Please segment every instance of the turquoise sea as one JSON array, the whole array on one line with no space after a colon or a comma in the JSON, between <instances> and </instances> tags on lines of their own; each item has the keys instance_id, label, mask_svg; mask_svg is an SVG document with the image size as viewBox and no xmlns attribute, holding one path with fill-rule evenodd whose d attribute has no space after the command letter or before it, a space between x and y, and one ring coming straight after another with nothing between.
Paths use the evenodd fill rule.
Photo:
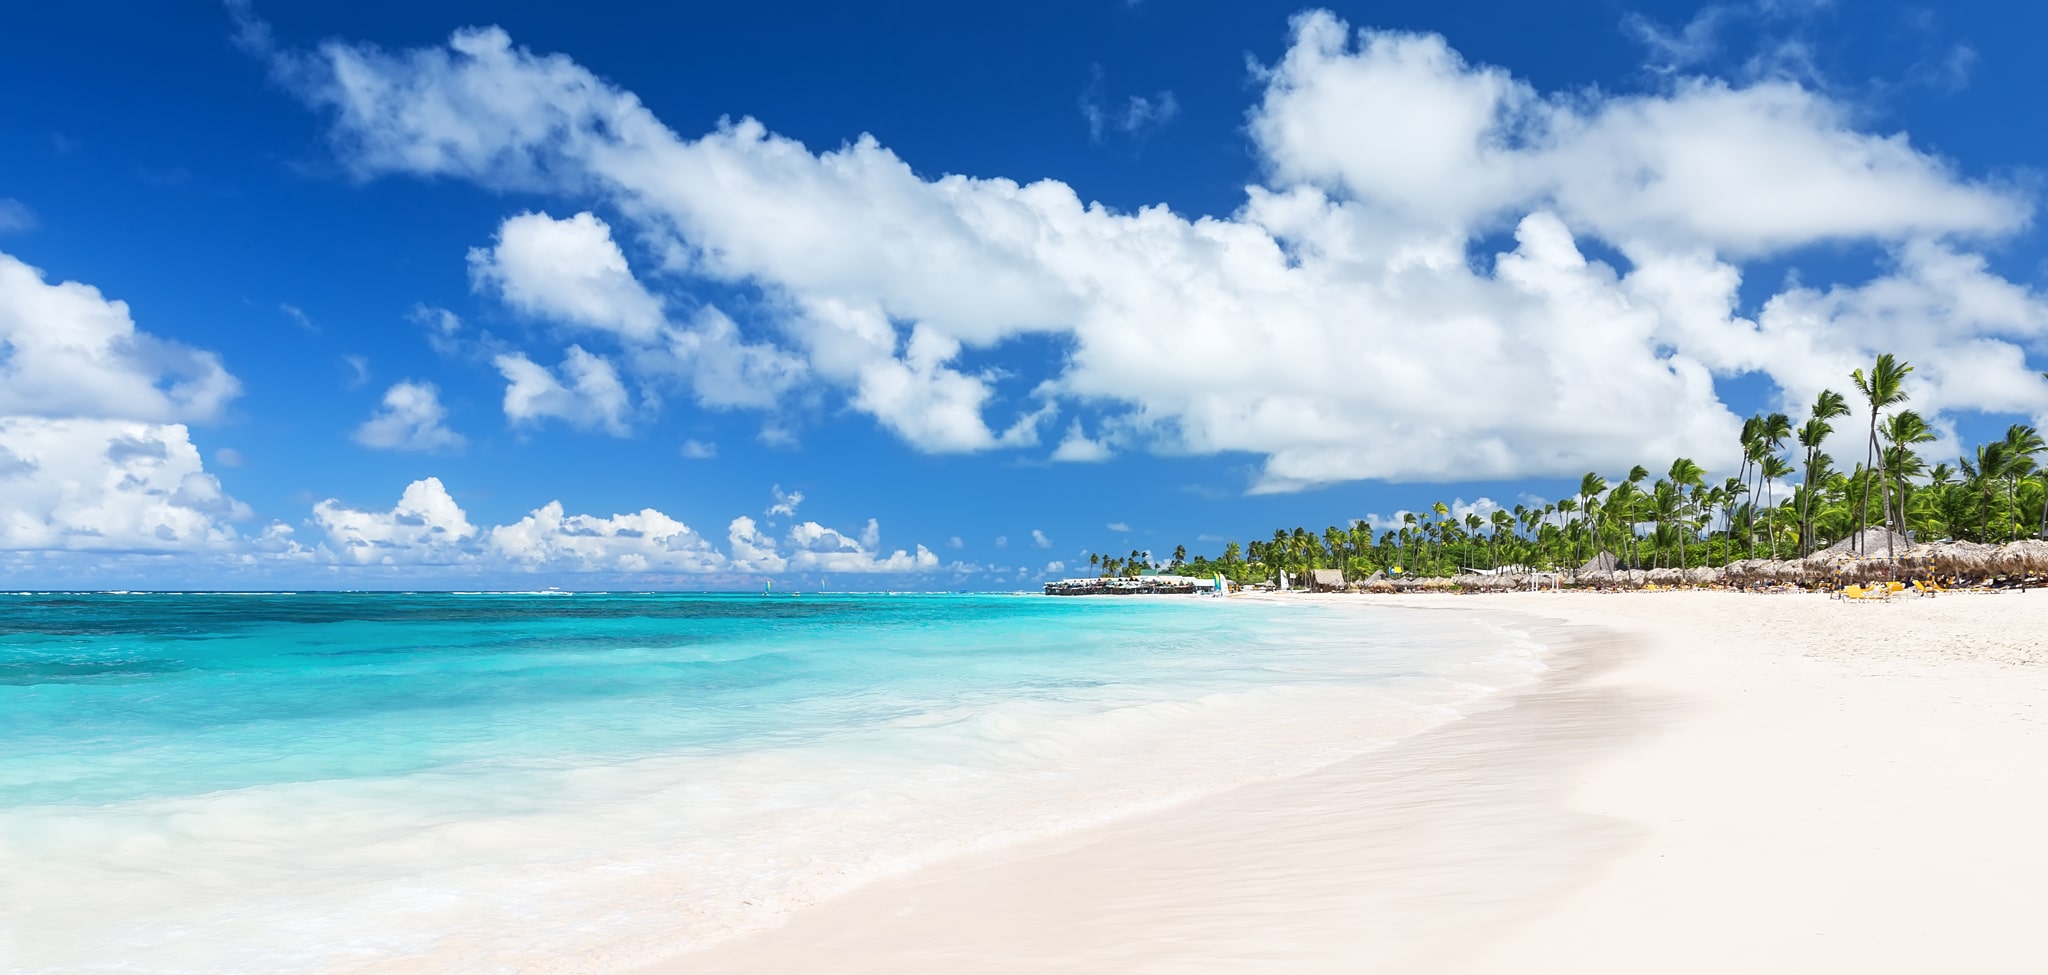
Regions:
<instances>
[{"instance_id":1,"label":"turquoise sea","mask_svg":"<svg viewBox=\"0 0 2048 975\"><path fill-rule=\"evenodd\" d=\"M604 971L711 943L867 881L962 852L1076 828L1349 757L1425 728L1540 670L1539 650L1518 633L1446 613L1201 598L1059 599L1026 595L318 594L17 594L0 596L0 971L28 972Z\"/></svg>"}]
</instances>

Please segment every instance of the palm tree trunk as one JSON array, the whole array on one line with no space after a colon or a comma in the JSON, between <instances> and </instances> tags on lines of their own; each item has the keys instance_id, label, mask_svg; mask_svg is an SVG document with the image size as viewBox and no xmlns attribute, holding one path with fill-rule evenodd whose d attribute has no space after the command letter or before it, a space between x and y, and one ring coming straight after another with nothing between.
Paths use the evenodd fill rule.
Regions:
<instances>
[{"instance_id":1,"label":"palm tree trunk","mask_svg":"<svg viewBox=\"0 0 2048 975\"><path fill-rule=\"evenodd\" d=\"M1770 542L1771 559L1775 561L1778 557L1776 546L1774 513L1775 515L1774 495L1772 491L1772 484L1770 478L1764 478L1764 490L1766 498L1767 530Z\"/></svg>"},{"instance_id":2,"label":"palm tree trunk","mask_svg":"<svg viewBox=\"0 0 2048 975\"><path fill-rule=\"evenodd\" d=\"M1892 558L1892 538L1890 531L1891 492L1889 479L1886 473L1883 454L1881 450L1877 452L1878 474L1882 496L1883 509L1886 514L1887 527L1887 558ZM1872 446L1876 445L1875 436L1873 432ZM1868 491L1866 486L1866 504Z\"/></svg>"},{"instance_id":3,"label":"palm tree trunk","mask_svg":"<svg viewBox=\"0 0 2048 975\"><path fill-rule=\"evenodd\" d=\"M1873 402L1866 448L1866 463L1864 467L1864 475L1855 540L1855 545L1859 555L1863 555L1862 549L1864 541L1863 532L1867 525L1867 511L1869 496L1869 473L1871 469L1872 457L1877 440L1875 429L1877 418L1877 411Z\"/></svg>"}]
</instances>

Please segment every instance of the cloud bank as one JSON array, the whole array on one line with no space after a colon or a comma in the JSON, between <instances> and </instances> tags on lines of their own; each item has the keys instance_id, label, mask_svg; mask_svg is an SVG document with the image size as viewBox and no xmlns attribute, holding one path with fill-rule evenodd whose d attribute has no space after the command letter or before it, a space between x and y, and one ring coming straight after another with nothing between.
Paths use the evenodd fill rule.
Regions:
<instances>
[{"instance_id":1,"label":"cloud bank","mask_svg":"<svg viewBox=\"0 0 2048 975\"><path fill-rule=\"evenodd\" d=\"M78 282L46 283L43 274L6 254L0 254L0 570L76 573L78 578L123 578L127 571L161 583L166 558L182 558L181 565L274 571L282 566L336 570L456 568L488 577L507 573L929 573L942 567L925 547L882 550L879 524L872 520L852 536L810 520L793 525L778 538L751 528L729 556L686 524L653 508L606 517L567 513L558 500L506 525L477 526L437 476L413 481L390 509L353 507L331 498L312 505L305 542L291 525L275 522L250 531L237 527L254 519L206 468L188 423L217 419L240 385L212 353L175 344L135 328L126 305ZM623 423L625 393L604 361L572 345L559 374L520 358L498 363L512 382L506 413L515 419L558 417L583 426L610 428ZM432 450L461 447L461 436L445 427L446 412L432 383L402 382L389 387L374 415L352 437L370 449ZM793 517L802 494L776 491L773 512ZM241 463L240 453L220 447L215 459L229 467Z\"/></svg>"},{"instance_id":2,"label":"cloud bank","mask_svg":"<svg viewBox=\"0 0 2048 975\"><path fill-rule=\"evenodd\" d=\"M1288 490L1352 479L1426 480L1568 475L1683 454L1712 464L1729 458L1737 423L1716 392L1716 380L1757 371L1799 403L1883 349L1915 361L1914 403L1938 422L1957 410L2048 412L2048 387L2028 364L2048 319L2042 295L1993 273L1977 248L2029 225L2033 200L2014 185L1962 173L1903 134L1865 131L1853 109L1794 81L1678 77L1649 94L1538 90L1500 67L1468 63L1439 35L1354 29L1327 12L1296 17L1284 56L1257 71L1264 88L1247 121L1262 176L1231 215L1193 217L1157 205L1126 213L1081 200L1067 184L949 175L928 179L869 136L817 152L745 118L691 139L674 133L637 99L564 56L529 52L496 27L457 31L446 46L394 51L342 41L272 57L282 79L328 116L337 155L362 177L408 174L535 192L616 214L663 283L633 272L608 223L592 213L513 215L471 260L478 288L563 329L615 341L640 383L672 382L708 406L776 413L794 396L826 390L922 452L1037 449L1040 427L1060 412L1096 414L1093 435L1071 420L1051 456L1085 462L1128 450L1259 456L1254 490ZM1839 243L1870 246L1885 257L1865 280L1783 289L1746 317L1737 303L1745 266ZM1030 335L1056 337L1071 351L1052 374L1019 378L973 364ZM682 301L694 281L754 289L769 314L742 327L718 309Z\"/></svg>"}]
</instances>

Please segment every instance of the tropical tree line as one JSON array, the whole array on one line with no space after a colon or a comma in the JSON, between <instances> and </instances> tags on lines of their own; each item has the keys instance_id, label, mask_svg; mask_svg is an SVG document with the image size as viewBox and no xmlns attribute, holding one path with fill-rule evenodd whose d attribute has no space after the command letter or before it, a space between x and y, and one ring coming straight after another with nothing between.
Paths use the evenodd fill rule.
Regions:
<instances>
[{"instance_id":1,"label":"tropical tree line","mask_svg":"<svg viewBox=\"0 0 2048 975\"><path fill-rule=\"evenodd\" d=\"M2028 424L2012 424L2002 438L1979 444L1951 463L1930 461L1919 451L1937 437L1923 416L1911 409L1904 381L1914 367L1889 353L1850 375L1853 394L1868 407L1861 456L1838 458L1823 449L1851 411L1848 394L1822 390L1797 424L1785 413L1758 414L1742 423L1738 469L1717 481L1691 459L1679 457L1656 471L1638 465L1613 481L1595 472L1584 475L1574 493L1551 502L1457 513L1445 502L1402 513L1397 525L1377 529L1363 520L1317 530L1276 528L1270 538L1228 542L1219 555L1190 557L1181 545L1164 565L1142 550L1123 557L1091 555L1090 566L1105 576L1134 576L1148 570L1175 571L1251 583L1334 568L1353 581L1384 571L1422 577L1517 566L1541 570L1574 570L1604 552L1623 568L1720 566L1739 559L1801 557L1845 539L1873 547L1865 557L1895 556L1893 534L1864 531L1876 527L1919 541L1950 539L1995 543L2048 535L2048 468L2042 434Z\"/></svg>"}]
</instances>

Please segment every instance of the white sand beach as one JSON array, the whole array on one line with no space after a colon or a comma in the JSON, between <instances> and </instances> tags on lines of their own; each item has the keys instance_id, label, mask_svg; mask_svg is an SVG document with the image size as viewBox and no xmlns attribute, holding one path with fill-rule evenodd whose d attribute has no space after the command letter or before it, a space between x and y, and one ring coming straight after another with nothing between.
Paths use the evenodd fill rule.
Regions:
<instances>
[{"instance_id":1,"label":"white sand beach","mask_svg":"<svg viewBox=\"0 0 2048 975\"><path fill-rule=\"evenodd\" d=\"M2048 895L2048 667L2048 593L1959 594L1865 606L1816 596L1678 592L1647 594L1534 593L1485 596L1323 597L1371 613L1407 605L1437 612L1527 614L1548 621L1538 634L1561 647L1549 676L1492 709L1344 763L1077 833L932 867L792 914L787 924L654 966L648 973L789 972L2022 972L2048 971L2048 928L2038 914Z\"/></svg>"}]
</instances>

